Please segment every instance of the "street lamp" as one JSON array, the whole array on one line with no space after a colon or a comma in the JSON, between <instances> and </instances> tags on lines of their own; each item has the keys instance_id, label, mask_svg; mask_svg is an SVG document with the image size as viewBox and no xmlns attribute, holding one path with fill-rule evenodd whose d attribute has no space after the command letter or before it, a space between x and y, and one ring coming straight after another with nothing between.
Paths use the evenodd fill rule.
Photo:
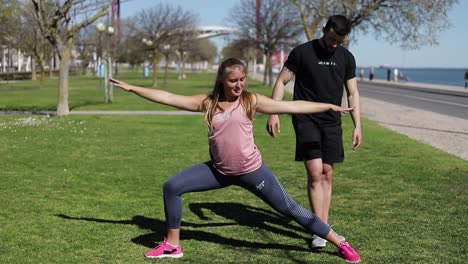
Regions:
<instances>
[{"instance_id":1,"label":"street lamp","mask_svg":"<svg viewBox=\"0 0 468 264\"><path fill-rule=\"evenodd\" d=\"M104 82L105 102L108 103L112 103L113 99L113 85L109 84L109 80L112 76L112 53L110 47L111 38L114 33L114 28L111 26L107 26L103 23L96 24L96 28L99 34L99 44L101 54L102 52L102 45L101 41L102 35L105 31L107 31L105 56L105 60L101 58L98 58L98 74L99 78L104 78ZM105 67L101 61L101 60L105 61ZM102 88L102 81L101 86Z\"/></svg>"}]
</instances>

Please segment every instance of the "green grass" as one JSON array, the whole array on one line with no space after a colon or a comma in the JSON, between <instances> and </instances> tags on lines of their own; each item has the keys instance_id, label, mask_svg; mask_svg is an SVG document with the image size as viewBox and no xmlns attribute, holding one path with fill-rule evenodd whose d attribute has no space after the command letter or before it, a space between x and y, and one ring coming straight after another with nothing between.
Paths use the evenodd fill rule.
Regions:
<instances>
[{"instance_id":1,"label":"green grass","mask_svg":"<svg viewBox=\"0 0 468 264\"><path fill-rule=\"evenodd\" d=\"M116 87L114 89L114 102L111 104L104 103L103 81L96 77L80 76L71 76L69 87L69 106L71 110L174 110L171 107L152 103L148 101L144 101L139 98ZM0 110L26 110L33 111L44 110L55 111L57 106L58 86L58 79L46 80L44 87L40 88L39 82L30 80L5 83L0 83ZM177 80L177 76L175 72L170 72L168 76L167 84L164 84L162 72L158 80L159 88L180 94L184 94L188 95L208 93L212 90L215 77L213 73L189 73L186 80ZM131 84L150 88L152 83L151 78L142 78L139 73L131 72L123 72L117 77ZM249 89L253 92L258 92L270 96L272 90L264 86L259 81L250 80Z\"/></svg>"},{"instance_id":2,"label":"green grass","mask_svg":"<svg viewBox=\"0 0 468 264\"><path fill-rule=\"evenodd\" d=\"M164 236L164 214L161 185L170 177L182 169L209 159L205 125L202 116L77 116L57 117L18 115L2 115L0 119L0 198L2 202L0 213L0 263L193 263L345 263L331 245L320 253L312 253L307 249L310 237L299 225L283 218L250 193L238 187L184 195L184 211L182 237L185 256L180 260L145 261L142 254ZM351 122L347 116L344 120L346 161L336 166L331 221L337 231L347 237L360 252L364 263L465 263L468 257L465 239L468 234L466 223L467 218L468 162L388 130L368 120L363 120L364 144L358 152L350 152ZM282 118L282 131L279 138L271 139L264 130L266 116L257 116L255 132L257 144L261 150L265 161L273 170L292 196L303 205L307 207L306 180L302 163L294 162L294 134L288 115ZM194 76L192 82L211 84L212 76ZM135 109L143 100L135 100Z\"/></svg>"}]
</instances>

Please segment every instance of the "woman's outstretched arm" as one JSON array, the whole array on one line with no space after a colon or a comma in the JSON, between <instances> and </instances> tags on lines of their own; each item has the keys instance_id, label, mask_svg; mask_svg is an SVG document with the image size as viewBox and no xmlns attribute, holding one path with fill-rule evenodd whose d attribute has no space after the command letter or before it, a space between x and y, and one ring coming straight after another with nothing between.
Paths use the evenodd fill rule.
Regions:
<instances>
[{"instance_id":1,"label":"woman's outstretched arm","mask_svg":"<svg viewBox=\"0 0 468 264\"><path fill-rule=\"evenodd\" d=\"M203 101L207 96L206 94L202 94L190 96L186 96L174 94L169 92L157 89L152 89L136 86L131 85L119 80L111 78L112 79L108 80L118 87L129 92L133 92L139 96L151 101L158 103L175 107L181 109L191 111L201 111L201 105Z\"/></svg>"},{"instance_id":2,"label":"woman's outstretched arm","mask_svg":"<svg viewBox=\"0 0 468 264\"><path fill-rule=\"evenodd\" d=\"M352 108L343 107L331 104L314 102L303 101L299 100L293 101L280 101L274 100L270 98L260 94L256 94L257 102L256 107L256 111L261 113L270 114L304 114L331 111L339 112L343 113L347 113L353 110Z\"/></svg>"}]
</instances>

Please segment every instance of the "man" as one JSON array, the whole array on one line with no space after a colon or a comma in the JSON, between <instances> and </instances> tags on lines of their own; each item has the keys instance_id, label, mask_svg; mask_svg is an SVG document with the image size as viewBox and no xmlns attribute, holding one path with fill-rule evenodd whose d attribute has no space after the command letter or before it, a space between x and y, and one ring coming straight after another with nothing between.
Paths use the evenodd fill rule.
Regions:
<instances>
[{"instance_id":1,"label":"man","mask_svg":"<svg viewBox=\"0 0 468 264\"><path fill-rule=\"evenodd\" d=\"M369 76L369 80L372 81L374 77L374 66L370 66Z\"/></svg>"},{"instance_id":2,"label":"man","mask_svg":"<svg viewBox=\"0 0 468 264\"><path fill-rule=\"evenodd\" d=\"M336 15L330 17L323 30L324 35L319 39L315 39L294 48L291 52L282 70L277 78L273 91L273 99L282 100L286 84L295 76L294 95L294 100L304 100L318 102L323 102L341 105L343 93L343 84L347 91L348 103L354 110L351 115L354 123L353 142L353 150L357 150L362 142L359 96L355 72L356 66L353 55L342 45L351 29L349 20L342 16ZM296 161L303 161L308 177L308 194L311 207L315 214L328 224L328 219L331 201L333 169L333 164L343 162L344 156L342 137L341 115L330 112L307 115L293 115L293 124L296 135ZM272 137L276 137L276 132L280 132L280 123L278 115L271 115L267 124L267 129ZM316 249L326 247L326 241L316 235L312 241L312 248Z\"/></svg>"},{"instance_id":3,"label":"man","mask_svg":"<svg viewBox=\"0 0 468 264\"><path fill-rule=\"evenodd\" d=\"M465 89L467 89L468 87L468 70L466 70L464 75L465 83Z\"/></svg>"}]
</instances>

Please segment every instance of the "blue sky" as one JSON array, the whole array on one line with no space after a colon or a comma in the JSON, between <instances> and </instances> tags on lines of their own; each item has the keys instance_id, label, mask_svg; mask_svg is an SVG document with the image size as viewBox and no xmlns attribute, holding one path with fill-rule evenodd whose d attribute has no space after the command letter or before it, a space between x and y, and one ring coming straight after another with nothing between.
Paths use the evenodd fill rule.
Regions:
<instances>
[{"instance_id":1,"label":"blue sky","mask_svg":"<svg viewBox=\"0 0 468 264\"><path fill-rule=\"evenodd\" d=\"M374 38L370 34L365 36L358 36L358 41L351 44L350 49L353 53L359 66L363 66L388 64L400 67L436 67L459 68L468 68L468 1L464 0L460 0L458 4L448 12L451 25L450 29L440 34L438 46L426 46L422 47L418 50L405 50L400 48L398 44L393 45L383 40L378 40ZM164 2L180 6L199 15L201 26L223 26L227 25L226 21L232 8L240 0L162 0L159 2ZM122 3L121 12L123 17L131 16L145 8L151 7L151 3L156 3L159 1L137 0L130 0L132 1ZM213 39L217 46L222 46L225 42L221 36Z\"/></svg>"}]
</instances>

